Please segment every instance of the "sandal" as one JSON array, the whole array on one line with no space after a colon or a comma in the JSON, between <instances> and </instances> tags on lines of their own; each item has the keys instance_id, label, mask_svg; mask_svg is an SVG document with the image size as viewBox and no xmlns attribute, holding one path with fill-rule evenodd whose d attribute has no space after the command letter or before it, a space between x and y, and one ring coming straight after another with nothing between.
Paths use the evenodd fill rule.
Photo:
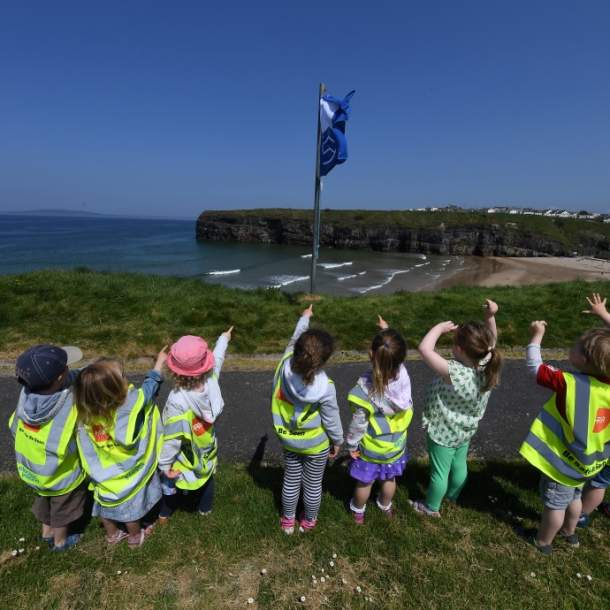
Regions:
<instances>
[{"instance_id":1,"label":"sandal","mask_svg":"<svg viewBox=\"0 0 610 610\"><path fill-rule=\"evenodd\" d=\"M128 546L133 549L142 546L146 538L151 534L153 528L153 524L145 528L141 528L140 532L133 537L130 535L128 538Z\"/></svg>"},{"instance_id":2,"label":"sandal","mask_svg":"<svg viewBox=\"0 0 610 610\"><path fill-rule=\"evenodd\" d=\"M120 530L119 529L116 533L111 536L107 536L106 538L106 542L111 545L115 545L121 542L127 538L129 536L127 532Z\"/></svg>"}]
</instances>

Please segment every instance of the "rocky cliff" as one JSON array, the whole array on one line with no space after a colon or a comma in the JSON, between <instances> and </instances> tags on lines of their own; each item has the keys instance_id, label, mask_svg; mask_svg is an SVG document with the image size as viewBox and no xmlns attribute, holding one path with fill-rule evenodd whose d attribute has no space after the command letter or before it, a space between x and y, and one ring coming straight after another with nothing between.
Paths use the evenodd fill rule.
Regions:
<instances>
[{"instance_id":1,"label":"rocky cliff","mask_svg":"<svg viewBox=\"0 0 610 610\"><path fill-rule=\"evenodd\" d=\"M497 256L571 256L575 254L610 258L610 242L607 229L600 223L589 223L577 231L572 227L549 225L549 230L540 231L540 218L536 218L536 226L528 227L527 222L500 221L492 222L482 215L480 219L468 217L463 220L452 218L449 222L431 217L423 227L420 218L411 227L405 214L389 212L384 214L363 212L359 213L334 211L322 215L320 238L322 247L443 254ZM237 212L203 212L197 222L197 239L202 240L281 244L311 245L313 229L312 213L304 211L259 210L257 214L251 211Z\"/></svg>"}]
</instances>

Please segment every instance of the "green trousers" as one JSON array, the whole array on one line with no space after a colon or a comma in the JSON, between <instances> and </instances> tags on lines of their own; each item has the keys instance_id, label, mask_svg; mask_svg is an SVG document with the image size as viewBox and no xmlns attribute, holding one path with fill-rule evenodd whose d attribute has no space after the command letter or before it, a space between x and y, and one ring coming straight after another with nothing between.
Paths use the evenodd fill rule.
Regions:
<instances>
[{"instance_id":1,"label":"green trousers","mask_svg":"<svg viewBox=\"0 0 610 610\"><path fill-rule=\"evenodd\" d=\"M464 444L456 448L451 448L439 445L427 435L427 447L429 455L430 469L430 480L425 502L427 508L434 511L438 511L445 496L454 501L457 499L467 479L467 458L469 443Z\"/></svg>"}]
</instances>

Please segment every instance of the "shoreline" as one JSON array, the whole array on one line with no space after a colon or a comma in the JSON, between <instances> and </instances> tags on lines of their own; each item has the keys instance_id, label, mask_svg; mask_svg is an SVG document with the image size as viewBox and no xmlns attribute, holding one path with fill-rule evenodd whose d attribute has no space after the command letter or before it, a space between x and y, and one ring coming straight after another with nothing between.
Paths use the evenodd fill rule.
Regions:
<instances>
[{"instance_id":1,"label":"shoreline","mask_svg":"<svg viewBox=\"0 0 610 610\"><path fill-rule=\"evenodd\" d=\"M504 286L520 286L575 281L610 281L610 260L600 259L589 257L471 257L466 259L465 267L452 273L436 282L433 287L423 289L427 291L435 291L458 286L475 286L479 287Z\"/></svg>"}]
</instances>

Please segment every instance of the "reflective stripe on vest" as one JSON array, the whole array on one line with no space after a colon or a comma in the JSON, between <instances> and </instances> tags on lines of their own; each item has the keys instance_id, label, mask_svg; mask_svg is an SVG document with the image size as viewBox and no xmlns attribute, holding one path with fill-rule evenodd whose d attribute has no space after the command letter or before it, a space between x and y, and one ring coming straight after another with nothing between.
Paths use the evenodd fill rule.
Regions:
<instances>
[{"instance_id":1,"label":"reflective stripe on vest","mask_svg":"<svg viewBox=\"0 0 610 610\"><path fill-rule=\"evenodd\" d=\"M407 430L413 415L413 409L401 411L391 416L387 416L377 411L372 404L367 393L359 386L354 386L348 396L348 400L353 404L366 410L369 418L367 429L359 444L360 457L366 461L378 463L387 463L395 461L403 455L406 449Z\"/></svg>"},{"instance_id":2,"label":"reflective stripe on vest","mask_svg":"<svg viewBox=\"0 0 610 610\"><path fill-rule=\"evenodd\" d=\"M299 454L312 455L325 451L330 445L328 437L323 427L318 405L307 403L291 403L282 391L281 376L283 365L293 354L289 352L279 363L275 372L271 407L274 429L285 449Z\"/></svg>"},{"instance_id":3,"label":"reflective stripe on vest","mask_svg":"<svg viewBox=\"0 0 610 610\"><path fill-rule=\"evenodd\" d=\"M92 480L95 501L106 507L116 506L132 497L143 488L155 472L162 446L161 440L162 429L159 424L160 416L156 405L152 402L145 404L143 391L130 386L126 401L115 413L110 423L102 418L97 418L86 425L79 425L77 441L83 467ZM136 427L141 420L141 424L136 435Z\"/></svg>"},{"instance_id":4,"label":"reflective stripe on vest","mask_svg":"<svg viewBox=\"0 0 610 610\"><path fill-rule=\"evenodd\" d=\"M566 384L566 418L562 417L557 408L555 395L546 403L532 425L530 431L520 449L521 455L550 478L564 485L576 487L603 469L610 457L610 412L607 412L610 404L610 386L599 381L593 377L581 374L563 373ZM603 413L598 417L598 411Z\"/></svg>"},{"instance_id":5,"label":"reflective stripe on vest","mask_svg":"<svg viewBox=\"0 0 610 610\"><path fill-rule=\"evenodd\" d=\"M17 409L9 421L9 427L15 439L15 447L17 470L21 479L36 490L38 494L45 496L64 495L75 489L84 481L86 476L80 463L75 438L75 431L77 412L73 403L71 391L67 388L58 399L65 403L50 421L39 425L32 425L23 421L17 414L22 412L26 396L25 389L21 392Z\"/></svg>"},{"instance_id":6,"label":"reflective stripe on vest","mask_svg":"<svg viewBox=\"0 0 610 610\"><path fill-rule=\"evenodd\" d=\"M182 448L171 468L180 472L181 476L176 481L176 487L189 490L197 489L204 485L215 472L217 461L217 446L214 425L201 420L191 409L181 414L168 418L164 426L164 439L174 439L178 438L182 440Z\"/></svg>"}]
</instances>

